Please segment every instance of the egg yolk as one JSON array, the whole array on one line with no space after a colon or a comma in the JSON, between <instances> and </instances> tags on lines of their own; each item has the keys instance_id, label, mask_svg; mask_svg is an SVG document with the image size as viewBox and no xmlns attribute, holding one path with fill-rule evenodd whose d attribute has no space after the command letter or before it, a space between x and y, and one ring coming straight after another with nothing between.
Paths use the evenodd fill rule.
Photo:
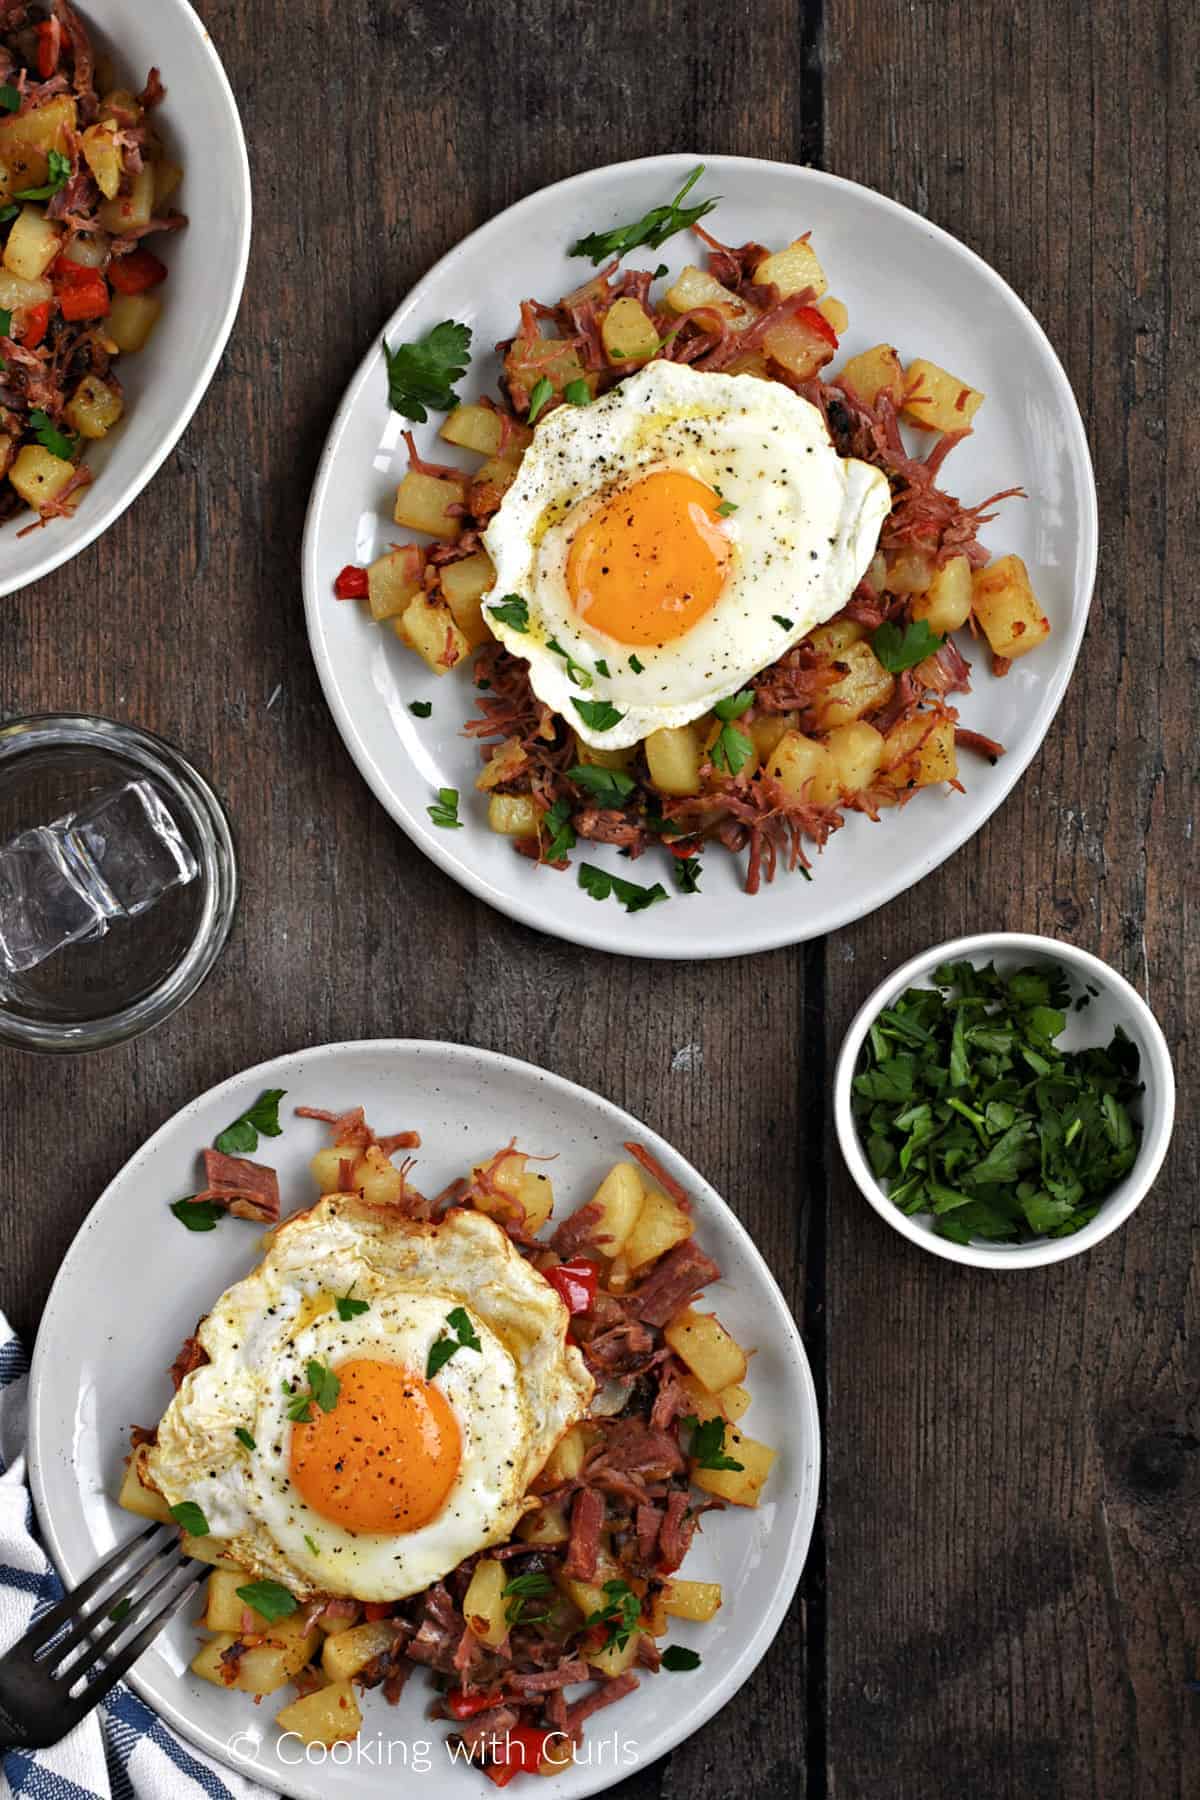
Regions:
<instances>
[{"instance_id":1,"label":"egg yolk","mask_svg":"<svg viewBox=\"0 0 1200 1800\"><path fill-rule=\"evenodd\" d=\"M581 526L570 545L566 575L568 591L576 611L593 628L624 644L657 645L683 637L716 604L726 578L733 547L719 515L720 497L703 482L679 471L659 471L644 477L612 497Z\"/></svg>"},{"instance_id":2,"label":"egg yolk","mask_svg":"<svg viewBox=\"0 0 1200 1800\"><path fill-rule=\"evenodd\" d=\"M461 1452L460 1430L443 1392L395 1363L353 1358L335 1368L341 1386L332 1412L311 1407L311 1422L294 1425L290 1449L291 1479L313 1511L351 1531L394 1534L413 1531L429 1523L439 1512L458 1474Z\"/></svg>"}]
</instances>

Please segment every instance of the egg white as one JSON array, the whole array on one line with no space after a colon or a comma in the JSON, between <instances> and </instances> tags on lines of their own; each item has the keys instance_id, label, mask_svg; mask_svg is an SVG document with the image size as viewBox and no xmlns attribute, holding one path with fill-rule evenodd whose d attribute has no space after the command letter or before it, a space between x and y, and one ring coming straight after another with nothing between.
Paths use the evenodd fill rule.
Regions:
<instances>
[{"instance_id":1,"label":"egg white","mask_svg":"<svg viewBox=\"0 0 1200 1800\"><path fill-rule=\"evenodd\" d=\"M891 504L884 474L861 460L839 458L818 409L784 385L749 376L698 372L684 365L655 361L588 407L559 406L542 421L483 539L497 573L490 602L515 593L528 605L528 631L520 632L483 606L490 629L511 652L527 661L534 692L592 746L616 749L637 743L656 729L686 724L732 693L844 605L870 562ZM705 483L734 509L723 522L734 552L717 605L685 635L660 645L628 646L596 630L573 610L566 578L570 547L586 519L625 485L665 469L682 471ZM604 731L586 725L573 700L608 700L623 717ZM584 686L568 657L592 679ZM548 648L553 638L566 654Z\"/></svg>"},{"instance_id":2,"label":"egg white","mask_svg":"<svg viewBox=\"0 0 1200 1800\"><path fill-rule=\"evenodd\" d=\"M201 1507L213 1536L252 1574L279 1581L300 1597L319 1592L383 1602L422 1590L475 1551L508 1539L525 1506L525 1493L563 1431L587 1410L595 1387L578 1351L564 1340L568 1315L561 1299L490 1218L468 1210L454 1210L439 1224L402 1220L338 1194L277 1227L264 1263L223 1295L197 1332L211 1361L187 1376L158 1427L157 1444L138 1453L141 1477L174 1504L190 1500ZM446 1315L460 1305L467 1310L482 1348L457 1352L435 1376L459 1426L463 1452L455 1481L437 1517L419 1530L400 1534L353 1533L313 1511L292 1485L288 1465L291 1429L283 1386L306 1389L309 1359L329 1366L358 1357L390 1361L424 1376L430 1346L447 1331ZM342 1322L334 1300L352 1286L369 1310ZM252 1452L237 1440L239 1426L255 1440Z\"/></svg>"}]
</instances>

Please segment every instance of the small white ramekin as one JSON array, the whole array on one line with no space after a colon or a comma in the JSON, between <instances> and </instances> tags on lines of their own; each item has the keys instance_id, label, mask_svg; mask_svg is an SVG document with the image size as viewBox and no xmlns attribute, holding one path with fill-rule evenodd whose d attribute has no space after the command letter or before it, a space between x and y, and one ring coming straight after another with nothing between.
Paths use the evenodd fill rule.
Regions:
<instances>
[{"instance_id":1,"label":"small white ramekin","mask_svg":"<svg viewBox=\"0 0 1200 1800\"><path fill-rule=\"evenodd\" d=\"M1171 1057L1162 1030L1145 1002L1121 975L1096 957L1076 946L1031 934L996 933L965 937L936 946L905 963L868 997L853 1020L839 1054L834 1077L835 1122L843 1157L863 1195L892 1228L924 1249L953 1262L994 1270L1015 1270L1064 1260L1092 1248L1126 1221L1152 1187L1166 1155L1174 1120L1175 1086ZM851 1084L871 1022L910 986L929 986L932 973L941 964L955 961L994 962L1000 970L1052 962L1064 968L1078 992L1088 984L1099 991L1084 1010L1070 1015L1065 1038L1068 1049L1108 1041L1118 1024L1139 1050L1142 1093L1138 1115L1143 1137L1135 1165L1104 1200L1096 1216L1079 1231L1065 1238L1043 1238L1007 1246L976 1241L964 1246L936 1234L931 1214L908 1216L887 1197L869 1165L851 1113Z\"/></svg>"}]
</instances>

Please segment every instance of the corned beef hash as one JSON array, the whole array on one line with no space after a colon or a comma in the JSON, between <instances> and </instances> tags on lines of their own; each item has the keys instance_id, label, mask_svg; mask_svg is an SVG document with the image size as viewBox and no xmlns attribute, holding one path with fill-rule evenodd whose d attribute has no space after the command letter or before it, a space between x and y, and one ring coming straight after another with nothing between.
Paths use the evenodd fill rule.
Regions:
<instances>
[{"instance_id":1,"label":"corned beef hash","mask_svg":"<svg viewBox=\"0 0 1200 1800\"><path fill-rule=\"evenodd\" d=\"M720 1269L698 1246L687 1193L634 1142L587 1202L552 1228L553 1185L512 1142L429 1200L391 1156L420 1142L413 1132L378 1139L358 1110L330 1121L333 1143L312 1160L320 1199L280 1223L278 1181L266 1165L216 1150L205 1152L208 1187L173 1210L193 1230L209 1229L219 1208L270 1225L262 1261L215 1302L172 1368L177 1393L154 1430L135 1430L120 1499L133 1512L182 1526L186 1550L212 1566L195 1675L258 1696L294 1686L277 1724L309 1744L353 1740L362 1722L358 1690L380 1686L393 1702L418 1664L433 1674L432 1717L450 1722L454 1752L504 1787L520 1771L555 1773L571 1762L585 1720L654 1674L693 1671L702 1659L685 1645L662 1645L673 1620L709 1621L722 1603L719 1584L678 1575L708 1508L756 1505L775 1453L740 1430L748 1356L713 1315L692 1304Z\"/></svg>"},{"instance_id":2,"label":"corned beef hash","mask_svg":"<svg viewBox=\"0 0 1200 1800\"><path fill-rule=\"evenodd\" d=\"M701 852L712 842L747 855L747 889L773 876L779 859L808 871L805 840L822 846L851 809L872 817L934 783L958 787L958 749L999 757L1003 747L963 727L949 696L969 692L969 666L951 634L983 629L997 674L1042 642L1051 629L1018 556L990 560L977 535L1004 494L967 506L937 485L945 457L970 431L984 395L933 362L879 343L831 370L848 319L806 234L781 249L719 243L699 222L715 202L684 203L700 169L673 200L633 224L582 239L571 250L605 266L553 305L527 300L504 356L500 395L459 405L453 388L466 372L471 332L452 320L386 352L391 406L415 422L446 409L441 438L487 459L472 473L420 458L408 433L410 468L396 491L394 522L434 541L395 544L368 567L347 566L334 585L340 599L358 598L439 676L471 665L479 697L466 731L480 742L488 821L527 857L562 868L581 839L615 844L632 859L659 845L682 893L698 891ZM631 248L658 246L686 227L707 245L707 267L621 269ZM632 910L667 896L581 862L577 879L598 899L613 892ZM458 792L443 788L429 810L435 825L460 825ZM901 424L938 436L923 458L905 444Z\"/></svg>"}]
</instances>

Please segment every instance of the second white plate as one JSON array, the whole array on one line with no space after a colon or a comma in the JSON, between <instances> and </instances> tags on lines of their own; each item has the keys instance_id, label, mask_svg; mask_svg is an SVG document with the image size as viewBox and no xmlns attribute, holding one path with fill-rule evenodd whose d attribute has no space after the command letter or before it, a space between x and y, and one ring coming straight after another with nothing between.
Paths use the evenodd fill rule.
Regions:
<instances>
[{"instance_id":1,"label":"second white plate","mask_svg":"<svg viewBox=\"0 0 1200 1800\"><path fill-rule=\"evenodd\" d=\"M875 192L810 169L752 159L709 156L699 192L723 197L706 223L724 242L780 245L810 229L832 289L850 308L843 356L886 340L906 359L924 354L987 393L974 435L954 451L946 467L949 487L970 502L1019 484L1030 498L1007 503L984 535L989 548L1021 554L1054 629L1050 641L997 681L981 655L972 656L974 693L961 701L962 722L1007 746L997 766L964 755L964 794L935 790L876 824L853 814L815 863L812 883L783 873L753 898L743 893L743 861L714 846L705 856L702 890L627 916L614 898L597 903L566 874L531 863L486 827L476 744L461 733L475 693L465 668L439 680L357 605L335 601L332 583L343 564L365 563L403 535L390 521L395 486L407 465L401 417L388 411L385 363L377 341L351 383L331 431L314 486L302 557L309 638L327 700L354 761L382 804L425 852L466 888L521 922L590 947L640 956L702 958L750 953L811 939L864 916L923 878L979 829L1005 797L1039 748L1065 690L1083 633L1095 574L1097 523L1094 481L1083 425L1066 375L1036 320L998 274L951 236ZM700 157L686 153L602 167L534 194L491 221L455 248L416 286L385 327L389 343L415 338L448 317L471 325L474 353L461 398L495 392L499 366L491 346L513 334L522 298L553 299L585 280L591 265L565 253L577 236L635 218L669 198ZM604 845L581 845L575 855L642 883L669 882L666 853L651 852L632 866ZM426 809L442 786L459 789L465 830L432 825ZM436 437L439 417L414 431L420 452L443 463L459 455ZM673 269L696 257L699 241L685 232L662 248ZM413 700L432 700L432 717L418 720L408 709Z\"/></svg>"}]
</instances>

